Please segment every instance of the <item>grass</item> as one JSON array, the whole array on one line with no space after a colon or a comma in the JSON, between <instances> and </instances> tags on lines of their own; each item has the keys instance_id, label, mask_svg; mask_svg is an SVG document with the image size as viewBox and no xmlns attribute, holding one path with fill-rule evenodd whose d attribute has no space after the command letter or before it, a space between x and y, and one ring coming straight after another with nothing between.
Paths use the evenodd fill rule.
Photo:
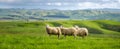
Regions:
<instances>
[{"instance_id":1,"label":"grass","mask_svg":"<svg viewBox=\"0 0 120 49\"><path fill-rule=\"evenodd\" d=\"M27 22L29 23L23 22L0 22L0 49L119 49L120 47L120 33L119 31L114 29L112 31L111 28L105 28L105 26L100 26L106 24L110 27L114 27L118 29L120 28L115 25L120 26L119 22L115 22L115 23L114 25L114 21L110 21L104 22L107 20L103 20L89 21L79 21L73 20L67 21L67 20L65 21L48 21L40 22L42 21L38 22ZM49 37L46 32L45 29L45 24L50 24L52 26L58 26L62 25L66 27L70 27L74 25L79 25L81 27L87 27L89 31L89 36L88 36L84 39L80 38L82 37L77 37L77 39L73 39L75 38L72 36L67 36L67 38L64 38L64 36L61 36L61 39L58 39L57 36L53 35ZM100 34L96 32L100 32L102 34Z\"/></svg>"},{"instance_id":2,"label":"grass","mask_svg":"<svg viewBox=\"0 0 120 49\"><path fill-rule=\"evenodd\" d=\"M119 45L120 41L119 41L120 39L118 38L112 38L108 37L110 38L106 37L105 38L101 37L92 37L90 36L85 39L80 39L82 38L78 39L79 38L75 39L71 36L66 38L65 40L65 38L61 39L57 39L57 37L55 36L50 37L46 36L42 36L36 35L34 33L34 36L30 35L23 35L17 34L15 35L11 34L13 35L8 34L10 35L1 35L0 38L1 39L0 42L0 48L3 49L7 48L10 49L102 49L100 48L105 49L116 49L120 48L120 43Z\"/></svg>"}]
</instances>

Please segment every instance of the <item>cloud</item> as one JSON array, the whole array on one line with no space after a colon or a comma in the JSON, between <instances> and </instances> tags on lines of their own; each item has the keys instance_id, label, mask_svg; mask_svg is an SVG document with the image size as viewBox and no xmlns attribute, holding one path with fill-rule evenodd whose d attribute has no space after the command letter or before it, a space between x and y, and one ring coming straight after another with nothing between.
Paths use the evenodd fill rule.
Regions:
<instances>
[{"instance_id":1,"label":"cloud","mask_svg":"<svg viewBox=\"0 0 120 49\"><path fill-rule=\"evenodd\" d=\"M52 5L52 3L45 3L48 5Z\"/></svg>"},{"instance_id":2,"label":"cloud","mask_svg":"<svg viewBox=\"0 0 120 49\"><path fill-rule=\"evenodd\" d=\"M97 4L90 2L84 2L82 3L78 3L79 6L84 7L90 7L99 6L99 4Z\"/></svg>"},{"instance_id":3,"label":"cloud","mask_svg":"<svg viewBox=\"0 0 120 49\"><path fill-rule=\"evenodd\" d=\"M120 3L120 0L117 1Z\"/></svg>"},{"instance_id":4,"label":"cloud","mask_svg":"<svg viewBox=\"0 0 120 49\"><path fill-rule=\"evenodd\" d=\"M61 6L63 4L59 2L58 3L54 3L54 5Z\"/></svg>"},{"instance_id":5,"label":"cloud","mask_svg":"<svg viewBox=\"0 0 120 49\"><path fill-rule=\"evenodd\" d=\"M110 8L118 8L119 6L119 4L117 3L105 3L107 4L102 4L101 7Z\"/></svg>"},{"instance_id":6,"label":"cloud","mask_svg":"<svg viewBox=\"0 0 120 49\"><path fill-rule=\"evenodd\" d=\"M60 8L67 8L65 9L69 8L73 9L74 8L80 8L78 9L83 8L119 8L120 10L120 0L0 0L0 8L5 8L3 7L10 8L8 7L13 8L19 7L22 8L30 8L28 7L33 8L45 8L43 7L51 8L55 7Z\"/></svg>"},{"instance_id":7,"label":"cloud","mask_svg":"<svg viewBox=\"0 0 120 49\"><path fill-rule=\"evenodd\" d=\"M104 2L109 1L111 0L102 0Z\"/></svg>"},{"instance_id":8,"label":"cloud","mask_svg":"<svg viewBox=\"0 0 120 49\"><path fill-rule=\"evenodd\" d=\"M17 1L15 0L0 0L0 2L11 3Z\"/></svg>"},{"instance_id":9,"label":"cloud","mask_svg":"<svg viewBox=\"0 0 120 49\"><path fill-rule=\"evenodd\" d=\"M82 3L78 3L78 6L81 8L120 8L119 3L114 3L116 2L110 3L103 3L105 4L98 3L88 2L84 2Z\"/></svg>"},{"instance_id":10,"label":"cloud","mask_svg":"<svg viewBox=\"0 0 120 49\"><path fill-rule=\"evenodd\" d=\"M5 8L12 8L12 6L9 6L5 5L7 6L0 5L0 7Z\"/></svg>"},{"instance_id":11,"label":"cloud","mask_svg":"<svg viewBox=\"0 0 120 49\"><path fill-rule=\"evenodd\" d=\"M56 6L60 6L64 3L57 2L55 3L46 3L47 5Z\"/></svg>"},{"instance_id":12,"label":"cloud","mask_svg":"<svg viewBox=\"0 0 120 49\"><path fill-rule=\"evenodd\" d=\"M58 2L54 2L50 3L46 3L46 5L53 6L67 6L71 5L71 3L63 2L64 3Z\"/></svg>"}]
</instances>

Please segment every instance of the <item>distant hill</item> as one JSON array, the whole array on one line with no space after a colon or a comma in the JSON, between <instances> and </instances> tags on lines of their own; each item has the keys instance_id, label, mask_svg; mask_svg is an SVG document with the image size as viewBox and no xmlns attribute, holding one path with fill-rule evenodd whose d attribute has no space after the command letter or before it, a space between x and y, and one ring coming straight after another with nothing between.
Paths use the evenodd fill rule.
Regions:
<instances>
[{"instance_id":1,"label":"distant hill","mask_svg":"<svg viewBox=\"0 0 120 49\"><path fill-rule=\"evenodd\" d=\"M56 10L58 9L54 10L49 10L35 9L0 9L0 20L51 20L66 19L71 19L86 20L113 20L120 21L120 9L91 9L77 10Z\"/></svg>"}]
</instances>

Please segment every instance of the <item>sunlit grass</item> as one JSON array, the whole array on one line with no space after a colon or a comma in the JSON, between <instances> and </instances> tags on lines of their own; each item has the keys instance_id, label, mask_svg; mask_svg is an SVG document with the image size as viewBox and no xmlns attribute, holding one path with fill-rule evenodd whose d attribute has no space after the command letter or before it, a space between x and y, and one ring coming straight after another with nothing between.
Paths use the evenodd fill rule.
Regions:
<instances>
[{"instance_id":1,"label":"sunlit grass","mask_svg":"<svg viewBox=\"0 0 120 49\"><path fill-rule=\"evenodd\" d=\"M41 22L43 21L39 22L27 22L29 23L23 22L0 22L0 49L119 49L120 47L120 32L119 32L115 30L111 30L104 28L101 27L102 24L106 24L105 23L101 21L103 23L99 24L98 22L100 21L75 21L69 20L71 21L47 21ZM48 34L46 32L45 28L45 24L50 24L52 26L58 26L63 25L65 27L71 27L75 25L77 25L81 27L85 27L89 28L89 36L88 36L84 39L82 39L81 37L77 37L75 40L73 36L67 36L65 39L63 35L58 40L57 36L53 35L52 36L48 36ZM114 24L120 26L116 23L120 23L119 22L115 22L116 24ZM95 32L99 32L99 30L101 34ZM113 24L109 24L112 25L113 25ZM108 22L110 23L110 21ZM93 33L94 32L96 33Z\"/></svg>"},{"instance_id":2,"label":"sunlit grass","mask_svg":"<svg viewBox=\"0 0 120 49\"><path fill-rule=\"evenodd\" d=\"M16 49L21 49L25 48L29 49L27 48L34 49L42 49L40 48L47 49L62 49L60 48L65 49L102 49L100 48L105 49L116 49L120 48L119 45L120 47L120 41L119 41L120 39L116 38L104 37L95 37L95 36L93 37L89 36L85 39L79 38L79 37L76 39L75 40L72 36L66 37L68 38L63 38L63 35L61 38L63 39L57 39L57 37L55 36L50 36L52 37L39 35L41 36L37 35L35 37L35 33L34 36L30 35L17 34L15 35L11 34L13 35L9 34L11 35L0 35L0 48L5 49L3 48Z\"/></svg>"}]
</instances>

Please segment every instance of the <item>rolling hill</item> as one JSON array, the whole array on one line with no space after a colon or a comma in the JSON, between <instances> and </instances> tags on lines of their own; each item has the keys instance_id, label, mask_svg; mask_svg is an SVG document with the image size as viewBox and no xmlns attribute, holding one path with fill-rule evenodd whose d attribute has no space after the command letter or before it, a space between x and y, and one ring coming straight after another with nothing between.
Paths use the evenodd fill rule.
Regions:
<instances>
[{"instance_id":1,"label":"rolling hill","mask_svg":"<svg viewBox=\"0 0 120 49\"><path fill-rule=\"evenodd\" d=\"M51 10L35 9L0 9L0 49L120 49L120 14L120 9L93 9L75 10L59 10L55 9ZM77 36L77 37L75 40L73 36L68 36L65 39L63 35L60 36L60 40L59 38L58 40L56 35L50 36L46 33L46 24L49 24L50 26L57 27L61 26L61 25L65 27L74 27L72 26L77 25L80 27L85 27L88 29L89 33L89 34L86 38L82 39L82 38ZM13 21L10 21L11 20Z\"/></svg>"},{"instance_id":2,"label":"rolling hill","mask_svg":"<svg viewBox=\"0 0 120 49\"><path fill-rule=\"evenodd\" d=\"M103 20L84 20L80 21L76 20L58 20L54 21L38 21L30 22L18 21L8 22L8 21L6 22L0 21L0 49L62 49L60 48L65 49L119 49L120 47L120 23L115 21ZM78 36L75 40L73 36L67 36L65 39L64 36L60 36L60 39L58 39L56 35L48 36L48 34L46 32L45 25L48 24L51 26L58 26L63 25L65 27L71 27L75 25L78 25L80 27L84 27L88 28L89 34L85 39L83 39L79 37Z\"/></svg>"},{"instance_id":3,"label":"rolling hill","mask_svg":"<svg viewBox=\"0 0 120 49\"><path fill-rule=\"evenodd\" d=\"M65 19L69 19L67 20L71 19L84 20L111 20L120 21L119 18L120 20L120 9L91 9L77 10L54 10L56 9L50 10L36 9L0 9L0 20L23 20L27 21L32 20L52 20Z\"/></svg>"},{"instance_id":4,"label":"rolling hill","mask_svg":"<svg viewBox=\"0 0 120 49\"><path fill-rule=\"evenodd\" d=\"M14 22L2 22L1 20L0 25L0 30L1 28L0 33L7 33L5 32L10 33L21 33L22 32L23 33L27 31L29 31L29 33L32 32L37 32L41 31L39 32L44 31L46 30L38 30L41 29L37 27L44 27L44 29L46 24L50 24L52 26L58 26L63 25L65 27L71 27L75 25L78 25L80 27L84 27L88 28L89 32L93 34L120 34L119 31L120 33L120 23L115 21L103 20L96 20L92 21L94 20L88 20L90 21L86 20L79 21L77 20L60 20L56 21L47 21L33 22L18 22L20 21ZM32 28L34 29L31 29Z\"/></svg>"}]
</instances>

